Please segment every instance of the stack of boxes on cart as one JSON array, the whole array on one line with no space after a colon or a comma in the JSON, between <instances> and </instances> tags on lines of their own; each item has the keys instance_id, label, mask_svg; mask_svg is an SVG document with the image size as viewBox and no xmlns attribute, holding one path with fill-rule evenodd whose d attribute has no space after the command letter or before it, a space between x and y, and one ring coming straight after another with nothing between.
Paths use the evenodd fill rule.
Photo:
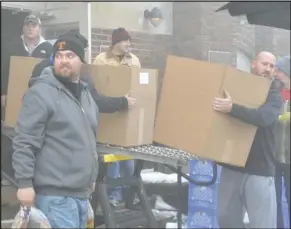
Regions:
<instances>
[{"instance_id":1,"label":"stack of boxes on cart","mask_svg":"<svg viewBox=\"0 0 291 229\"><path fill-rule=\"evenodd\" d=\"M189 184L188 205L188 217L187 224L188 228L218 228L217 215L217 198L218 188L220 177L221 167L217 165L217 178L214 184L206 186L201 185ZM190 174L191 178L198 182L207 182L211 181L214 175L214 171L213 162L208 160L191 160L189 164Z\"/></svg>"}]
</instances>

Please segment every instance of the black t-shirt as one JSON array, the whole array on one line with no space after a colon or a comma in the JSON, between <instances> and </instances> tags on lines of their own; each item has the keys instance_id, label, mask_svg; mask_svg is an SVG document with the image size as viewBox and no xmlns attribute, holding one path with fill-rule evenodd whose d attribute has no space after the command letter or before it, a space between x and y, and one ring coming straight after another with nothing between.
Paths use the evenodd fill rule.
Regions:
<instances>
[{"instance_id":1,"label":"black t-shirt","mask_svg":"<svg viewBox=\"0 0 291 229\"><path fill-rule=\"evenodd\" d=\"M82 85L79 80L76 84L76 82L72 82L65 78L56 74L54 74L57 79L67 88L78 101L80 101L81 95L83 89L83 85Z\"/></svg>"}]
</instances>

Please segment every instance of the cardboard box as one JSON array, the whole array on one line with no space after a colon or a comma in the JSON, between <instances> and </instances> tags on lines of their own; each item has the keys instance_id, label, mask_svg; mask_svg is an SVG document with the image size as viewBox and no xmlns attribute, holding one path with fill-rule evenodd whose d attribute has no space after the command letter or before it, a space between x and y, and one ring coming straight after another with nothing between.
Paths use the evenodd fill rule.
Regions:
<instances>
[{"instance_id":1,"label":"cardboard box","mask_svg":"<svg viewBox=\"0 0 291 229\"><path fill-rule=\"evenodd\" d=\"M100 114L98 126L97 141L101 143L121 146L126 147L151 144L153 140L153 133L154 127L157 92L157 70L132 68L124 66L105 66L89 65L89 69L90 74L94 80L97 91L103 95L116 97L125 96L129 91L131 96L137 99L137 105L129 110L110 114Z\"/></svg>"},{"instance_id":2,"label":"cardboard box","mask_svg":"<svg viewBox=\"0 0 291 229\"><path fill-rule=\"evenodd\" d=\"M10 64L9 77L7 97L5 111L5 117L4 122L5 126L15 127L22 102L22 99L25 93L28 88L28 84L32 74L32 72L36 64L38 64L42 59L27 57L12 56L10 59Z\"/></svg>"},{"instance_id":3,"label":"cardboard box","mask_svg":"<svg viewBox=\"0 0 291 229\"><path fill-rule=\"evenodd\" d=\"M131 96L135 97L138 101L137 106L128 111L118 112L111 114L100 114L98 133L98 141L102 143L124 146L125 147L148 144L151 144L153 140L153 134L157 92L157 71L149 69L141 69L125 67L99 66L93 65L87 65L83 67L88 69L95 82L97 91L101 94L109 96L123 96L130 91ZM25 57L12 56L10 64L10 71L4 122L6 126L15 127L21 106L23 96L27 89L32 71L35 66L41 59Z\"/></svg>"},{"instance_id":4,"label":"cardboard box","mask_svg":"<svg viewBox=\"0 0 291 229\"><path fill-rule=\"evenodd\" d=\"M243 72L227 66L218 64L171 56L168 56L167 63L156 119L154 141L164 145L182 150L200 157L238 166L245 166L246 162L257 128L230 116L226 114L215 112L212 107L212 101L214 97L223 96L223 90L226 89L230 94L234 102L252 108L257 108L265 102L271 83L267 79Z\"/></svg>"}]
</instances>

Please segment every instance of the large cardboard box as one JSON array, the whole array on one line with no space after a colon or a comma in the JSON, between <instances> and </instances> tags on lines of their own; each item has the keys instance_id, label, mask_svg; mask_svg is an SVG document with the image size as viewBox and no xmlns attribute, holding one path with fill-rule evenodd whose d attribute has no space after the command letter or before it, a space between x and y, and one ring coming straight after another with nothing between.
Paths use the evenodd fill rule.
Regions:
<instances>
[{"instance_id":1,"label":"large cardboard box","mask_svg":"<svg viewBox=\"0 0 291 229\"><path fill-rule=\"evenodd\" d=\"M12 56L10 59L10 63L9 78L7 96L5 111L5 117L4 122L5 126L14 127L16 124L18 116L21 106L23 97L25 93L28 88L28 84L32 74L32 72L36 64L40 62L42 59L27 57Z\"/></svg>"},{"instance_id":2,"label":"large cardboard box","mask_svg":"<svg viewBox=\"0 0 291 229\"><path fill-rule=\"evenodd\" d=\"M252 108L257 108L265 102L270 86L270 81L262 77L255 76L224 65L183 58L173 56L169 56L167 62L158 110L156 119L154 141L164 145L182 150L203 158L238 166L245 166L245 165L257 128L230 116L226 114L215 112L212 107L212 101L214 97L223 96L223 90L226 89L230 94L234 102Z\"/></svg>"},{"instance_id":3,"label":"large cardboard box","mask_svg":"<svg viewBox=\"0 0 291 229\"><path fill-rule=\"evenodd\" d=\"M137 105L129 110L110 114L100 114L100 118L98 124L97 141L101 143L121 146L126 147L141 145L151 144L153 140L153 135L154 127L157 92L157 70L147 69L130 68L125 66L105 66L89 65L89 71L94 80L97 91L103 95L116 97L123 96L130 92L130 96L137 99Z\"/></svg>"},{"instance_id":4,"label":"large cardboard box","mask_svg":"<svg viewBox=\"0 0 291 229\"><path fill-rule=\"evenodd\" d=\"M153 140L153 134L157 93L157 79L158 75L156 70L148 69L143 69L124 67L101 66L91 65L86 65L83 70L88 70L94 80L97 91L101 94L109 96L123 96L129 92L131 96L137 98L137 105L128 111L118 112L111 114L100 114L97 142L108 144L118 145L126 147L147 144L151 144ZM41 59L26 57L19 57L11 56L7 101L5 112L5 118L4 122L6 126L15 127L17 120L19 111L21 107L23 95L27 90L32 71L35 66Z\"/></svg>"}]
</instances>

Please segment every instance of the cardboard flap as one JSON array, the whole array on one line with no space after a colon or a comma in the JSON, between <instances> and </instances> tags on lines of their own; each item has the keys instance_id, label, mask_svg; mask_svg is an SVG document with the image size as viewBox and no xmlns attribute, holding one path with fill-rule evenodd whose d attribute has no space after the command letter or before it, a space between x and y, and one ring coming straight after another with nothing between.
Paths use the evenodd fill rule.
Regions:
<instances>
[{"instance_id":1,"label":"cardboard flap","mask_svg":"<svg viewBox=\"0 0 291 229\"><path fill-rule=\"evenodd\" d=\"M219 88L217 85L221 82L224 75L226 66L224 65L212 63L211 64L207 62L185 58L173 56L168 56L167 61L165 72L165 75L163 83L163 88L167 87L168 82L169 80L174 87L172 93L178 88L182 87L186 84L189 84L189 87L195 88L195 93L202 94L208 97L212 97L219 94ZM164 90L161 91L164 93ZM196 86L199 85L199 87Z\"/></svg>"},{"instance_id":2,"label":"cardboard flap","mask_svg":"<svg viewBox=\"0 0 291 229\"><path fill-rule=\"evenodd\" d=\"M129 93L131 97L135 98L137 102L136 106L126 111L111 113L113 114L100 114L100 120L98 126L98 134L97 138L98 142L126 147L138 145L148 144L152 143L154 123L156 100L157 70L133 68L125 66L111 66L87 65L86 67L91 75L94 81L97 91L102 95L113 97L121 97Z\"/></svg>"},{"instance_id":3,"label":"cardboard flap","mask_svg":"<svg viewBox=\"0 0 291 229\"><path fill-rule=\"evenodd\" d=\"M171 147L178 148L182 150L187 150L191 149L193 142L197 143L195 149L196 150L201 152L206 139L206 134L202 134L210 128L211 123L204 121L211 119L213 112L212 105L211 105L213 97L218 94L224 71L224 66L216 64L211 68L208 67L209 64L201 61L173 56L168 56L160 98L156 120L155 129L155 141L164 144L164 143ZM192 129L191 135L187 130Z\"/></svg>"},{"instance_id":4,"label":"cardboard flap","mask_svg":"<svg viewBox=\"0 0 291 229\"><path fill-rule=\"evenodd\" d=\"M206 144L204 150L203 155L208 159L210 159L228 164L244 167L249 154L252 142L256 132L256 128L251 125L230 116L229 115L216 112L215 117L212 121L212 127L207 138L210 144Z\"/></svg>"},{"instance_id":5,"label":"cardboard flap","mask_svg":"<svg viewBox=\"0 0 291 229\"><path fill-rule=\"evenodd\" d=\"M32 74L32 72L36 64L43 60L31 57L27 57L11 56L10 61L9 80L8 84L7 101L5 111L5 120L4 122L6 126L15 127L18 116L19 111L21 107L23 97L25 93L28 88L28 84Z\"/></svg>"},{"instance_id":6,"label":"cardboard flap","mask_svg":"<svg viewBox=\"0 0 291 229\"><path fill-rule=\"evenodd\" d=\"M222 88L220 93L222 94L224 89L228 91L232 98L235 103L246 106L252 108L257 108L265 103L271 84L271 81L263 77L262 77L244 72L228 66L225 72L225 75Z\"/></svg>"},{"instance_id":7,"label":"cardboard flap","mask_svg":"<svg viewBox=\"0 0 291 229\"><path fill-rule=\"evenodd\" d=\"M131 68L124 66L119 67L111 66L104 65L104 66L91 65L87 65L83 68L87 68L89 73L93 79L96 88L99 93L106 96L119 97L123 96L129 92L131 84L131 79L132 75L131 72ZM98 77L98 76L102 75L102 77Z\"/></svg>"}]
</instances>

